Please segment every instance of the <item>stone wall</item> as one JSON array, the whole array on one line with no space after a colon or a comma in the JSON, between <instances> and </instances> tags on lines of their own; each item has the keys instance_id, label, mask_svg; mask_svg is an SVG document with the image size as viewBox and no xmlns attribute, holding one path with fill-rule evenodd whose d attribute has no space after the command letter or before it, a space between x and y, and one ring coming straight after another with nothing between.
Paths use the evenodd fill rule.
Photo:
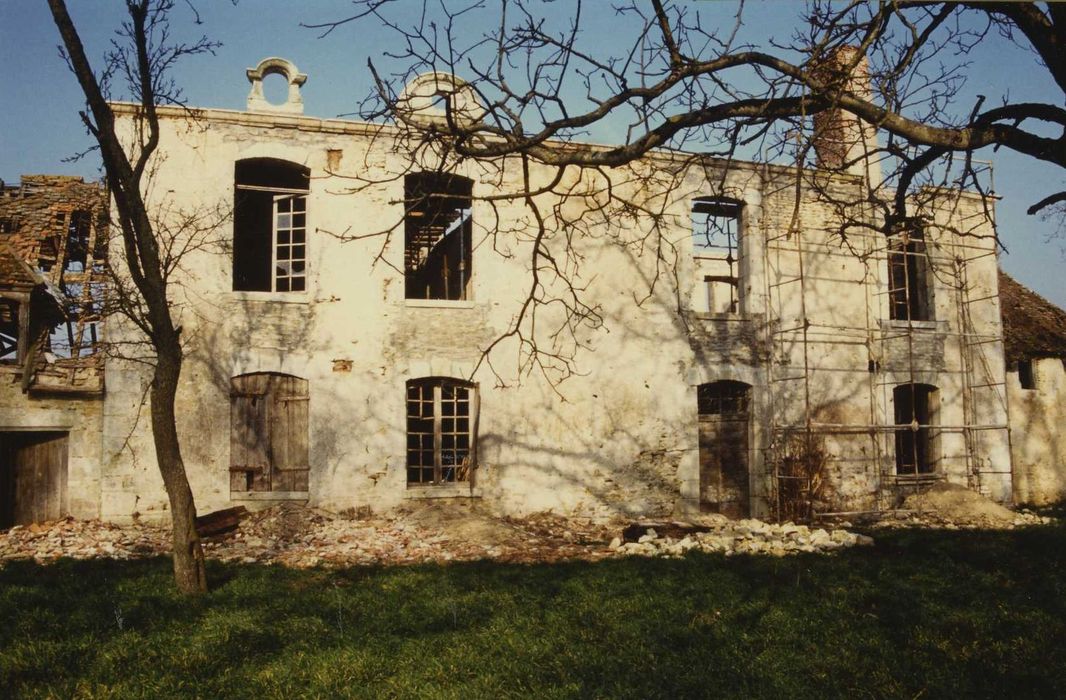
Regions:
<instances>
[{"instance_id":1,"label":"stone wall","mask_svg":"<svg viewBox=\"0 0 1066 700\"><path fill-rule=\"evenodd\" d=\"M231 239L233 223L220 215L218 249L199 248L183 262L188 284L175 289L175 306L189 348L177 406L187 468L201 511L229 505L229 378L253 371L283 372L309 380L310 503L334 509L363 506L388 511L415 497L475 495L500 512L663 513L694 508L700 495L696 387L717 380L741 381L753 388L749 458L753 513L764 516L774 505L773 461L790 435L809 427L818 433L827 453L826 476L834 487L825 509L877 509L895 499L892 386L919 378L940 388L939 476L1003 497L1002 478L974 469L976 460L1007 468L1009 498L1009 455L1000 455L993 440L971 455L965 433L975 416L963 404L974 380L972 349L960 340L975 322L961 318L958 306L996 274L992 243L961 246L945 232L939 243L946 273L935 278L935 321L930 324L888 324L886 243L876 235L856 234L849 249L833 236L832 209L805 193L795 232L794 169L710 160L696 163L658 155L614 175L618 189L661 210L658 228L629 212L595 212L578 176L559 185L573 196L539 198L552 220L549 250L565 257L565 233L571 229L576 276L602 327L576 329L578 343L557 348L555 306L542 308L534 338L541 347L567 353L575 373L560 384L521 360L524 346L510 332L529 286L531 257L530 214L520 200L488 203L475 198L516 184L518 170L493 175L470 163L458 171L475 182L472 295L469 300L426 302L403 298L403 177L409 166L390 148L388 128L304 117L203 110L193 121L182 111L165 110L155 192L166 192L172 210L223 212L230 208L236 160L257 157L281 158L309 168L309 289L299 295L232 291ZM472 379L480 397L479 466L474 487L415 489L406 487L405 382L422 376ZM109 389L104 421L104 514L111 519L164 514L165 504L142 407L146 377L134 365L109 363ZM689 214L693 197L726 194L744 204L740 259L742 301L736 315L701 314L693 305L694 268ZM1002 351L991 343L983 360L1002 385ZM660 258L645 245L651 232L667 243ZM979 210L978 202L964 198L948 217ZM982 417L1005 430L1005 406ZM131 128L130 108L115 106L121 125ZM952 262L961 259L971 282L962 284ZM986 333L996 334L995 313L980 319ZM648 173L670 186L647 189ZM116 328L116 338L134 338L131 328ZM861 179L844 179L838 186L857 189ZM486 363L481 352L503 337ZM549 280L546 292L567 291Z\"/></svg>"},{"instance_id":2,"label":"stone wall","mask_svg":"<svg viewBox=\"0 0 1066 700\"><path fill-rule=\"evenodd\" d=\"M1066 436L1062 433L1066 422L1066 365L1060 357L1032 359L1033 389L1022 388L1017 370L1007 373L1007 390L1010 406L1012 431L1011 442L1014 470L1014 500L1019 503L1042 505L1063 501L1066 497Z\"/></svg>"}]
</instances>

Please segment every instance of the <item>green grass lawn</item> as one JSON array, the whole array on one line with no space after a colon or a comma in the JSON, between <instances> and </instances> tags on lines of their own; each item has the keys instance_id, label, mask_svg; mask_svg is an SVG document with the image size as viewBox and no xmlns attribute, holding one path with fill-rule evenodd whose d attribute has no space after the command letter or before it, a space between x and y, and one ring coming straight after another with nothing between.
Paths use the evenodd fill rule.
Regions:
<instances>
[{"instance_id":1,"label":"green grass lawn","mask_svg":"<svg viewBox=\"0 0 1066 700\"><path fill-rule=\"evenodd\" d=\"M693 555L681 560L620 559L603 562L524 566L484 562L439 566L298 571L272 567L211 564L212 593L200 599L186 600L172 592L169 560L62 562L47 567L19 561L0 570L0 697L315 697L330 696L495 698L612 697L1066 697L1066 526L1057 525L1002 532L877 532L877 545L832 556L807 555L782 559Z\"/></svg>"}]
</instances>

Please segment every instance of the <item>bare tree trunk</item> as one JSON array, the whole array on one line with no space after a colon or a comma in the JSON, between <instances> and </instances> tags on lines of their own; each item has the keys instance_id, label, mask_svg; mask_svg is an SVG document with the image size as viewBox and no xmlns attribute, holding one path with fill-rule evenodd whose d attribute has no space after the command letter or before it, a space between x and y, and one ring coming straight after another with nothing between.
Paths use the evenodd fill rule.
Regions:
<instances>
[{"instance_id":1,"label":"bare tree trunk","mask_svg":"<svg viewBox=\"0 0 1066 700\"><path fill-rule=\"evenodd\" d=\"M176 345L172 348L159 348L157 354L157 362L150 392L152 429L157 461L169 499L172 521L173 563L176 584L181 592L188 594L207 592L205 560L201 543L195 526L196 508L184 466L177 434L175 415L175 397L182 363L181 350Z\"/></svg>"},{"instance_id":2,"label":"bare tree trunk","mask_svg":"<svg viewBox=\"0 0 1066 700\"><path fill-rule=\"evenodd\" d=\"M175 401L183 358L179 329L174 326L167 291L167 284L155 231L142 194L148 161L158 145L159 135L155 88L168 62L181 53L195 53L202 44L165 54L169 61L160 61L165 48L153 46L150 37L157 21L166 14L170 4L159 0L127 0L126 8L130 19L124 30L133 45L129 59L136 67L132 79L143 111L144 137L132 163L116 132L113 115L63 0L47 0L54 20L63 40L70 66L83 90L89 110L80 116L99 144L119 225L127 270L144 303L144 314L128 308L123 311L150 339L156 359L150 394L152 430L157 461L169 500L172 520L173 562L176 584L181 592L191 595L208 591L204 555L195 525L196 508L181 454L175 419Z\"/></svg>"}]
</instances>

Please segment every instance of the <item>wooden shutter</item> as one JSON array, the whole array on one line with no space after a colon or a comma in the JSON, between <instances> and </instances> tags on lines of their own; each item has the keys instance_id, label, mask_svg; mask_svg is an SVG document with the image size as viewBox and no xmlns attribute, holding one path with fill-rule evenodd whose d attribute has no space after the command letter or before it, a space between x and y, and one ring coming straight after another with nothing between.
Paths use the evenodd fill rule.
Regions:
<instances>
[{"instance_id":1,"label":"wooden shutter","mask_svg":"<svg viewBox=\"0 0 1066 700\"><path fill-rule=\"evenodd\" d=\"M307 491L309 467L308 442L308 411L309 405L308 382L301 378L285 375L275 375L272 390L270 429L270 446L273 459L272 491Z\"/></svg>"},{"instance_id":2,"label":"wooden shutter","mask_svg":"<svg viewBox=\"0 0 1066 700\"><path fill-rule=\"evenodd\" d=\"M231 382L231 438L230 459L231 491L270 491L270 466L268 421L269 415L268 389L270 377L261 373L233 378Z\"/></svg>"}]
</instances>

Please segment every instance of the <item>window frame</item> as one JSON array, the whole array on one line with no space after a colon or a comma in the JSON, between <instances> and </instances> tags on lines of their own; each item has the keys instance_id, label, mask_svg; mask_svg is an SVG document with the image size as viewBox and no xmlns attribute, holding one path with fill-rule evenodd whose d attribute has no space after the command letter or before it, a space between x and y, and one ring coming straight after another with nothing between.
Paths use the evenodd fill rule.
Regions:
<instances>
[{"instance_id":1,"label":"window frame","mask_svg":"<svg viewBox=\"0 0 1066 700\"><path fill-rule=\"evenodd\" d=\"M928 244L921 228L895 235L889 239L887 253L887 282L889 309L889 320L903 323L936 321L931 263L928 253ZM896 286L897 278L902 286Z\"/></svg>"},{"instance_id":2,"label":"window frame","mask_svg":"<svg viewBox=\"0 0 1066 700\"><path fill-rule=\"evenodd\" d=\"M894 386L892 395L893 409L895 473L897 477L916 479L936 477L940 472L939 438L940 389L933 385L921 383L905 383ZM911 421L904 423L902 398L908 398L908 391L909 397ZM904 461L908 456L913 458L913 465ZM911 454L907 455L908 442ZM906 471L902 467L913 467Z\"/></svg>"},{"instance_id":3,"label":"window frame","mask_svg":"<svg viewBox=\"0 0 1066 700\"><path fill-rule=\"evenodd\" d=\"M271 293L307 293L307 287L307 196L292 194L275 194L272 200L271 279ZM290 226L285 227L288 235L288 241L283 243L280 239L281 233L280 218L284 213L289 215ZM287 274L282 275L280 252L284 246L290 256L283 262L288 264ZM293 206L289 212L280 212L278 208L279 203L288 200ZM282 278L288 282L289 289L279 289L279 282ZM302 289L292 289L292 281L299 279ZM304 217L304 223L299 227L295 225L296 218L301 215ZM295 257L295 250L298 246L304 250L301 258ZM298 261L304 267L298 272L293 269ZM295 239L298 232L302 239L298 244ZM302 210L296 211L296 202L302 206Z\"/></svg>"},{"instance_id":4,"label":"window frame","mask_svg":"<svg viewBox=\"0 0 1066 700\"><path fill-rule=\"evenodd\" d=\"M266 295L271 294L289 298L307 296L311 286L310 263L311 253L310 169L295 162L272 158L249 158L234 161L234 190L233 250L231 272L231 291L236 294ZM298 244L292 243L294 232L301 229L303 243L302 270L295 274L292 257L288 261L288 274L283 274L279 267L281 247L288 246L289 252ZM242 193L260 194L259 201L243 203L240 199ZM290 243L279 242L279 228L287 229ZM294 202L289 212L279 212L279 203L285 201ZM289 214L290 227L279 227L280 216ZM256 253L257 247L269 244L269 256ZM303 215L303 226L297 227L292 225L297 215ZM301 280L302 289L293 289L292 280ZM295 202L301 203L302 211L296 211ZM240 264L247 266L242 272L237 272ZM245 282L239 278L252 278ZM268 214L269 225L265 220Z\"/></svg>"},{"instance_id":5,"label":"window frame","mask_svg":"<svg viewBox=\"0 0 1066 700\"><path fill-rule=\"evenodd\" d=\"M733 198L709 196L700 196L691 199L689 211L693 261L696 267L696 278L702 282L702 297L707 306L707 312L713 314L737 315L741 313L743 302L741 279L743 275L742 264L742 250L744 235L744 202ZM718 226L719 235L724 236L724 245L712 245L709 233L710 222L715 219L723 219L732 225ZM714 289L726 286L729 290L729 303L725 310L715 304L717 296ZM697 216L706 216L703 221L704 231L697 231ZM720 264L724 263L727 274L721 274ZM699 240L703 235L708 242L700 245Z\"/></svg>"},{"instance_id":6,"label":"window frame","mask_svg":"<svg viewBox=\"0 0 1066 700\"><path fill-rule=\"evenodd\" d=\"M405 481L408 489L443 488L473 484L477 461L477 434L480 405L478 385L469 381L446 377L423 377L408 380L405 385ZM424 408L427 404L426 389L431 391L428 402L432 409L430 415L426 415ZM459 420L466 420L467 427L465 431L458 430ZM412 412L412 400L421 407L414 416ZM420 421L422 430L412 430L414 421ZM458 407L465 402L467 414L461 414ZM458 391L467 391L465 401L460 398ZM452 402L451 414L444 409L448 402ZM448 389L454 392L453 398L444 396ZM428 451L433 464L427 464L425 458ZM452 428L448 431L444 423L452 420ZM445 455L451 452L451 461L446 463ZM430 437L432 448L427 447L426 437ZM418 480L412 479L412 472L418 472ZM462 460L458 459L459 451L465 451ZM460 447L461 438L465 438L465 447ZM412 439L416 437L418 444L413 446ZM413 398L412 391L418 391L418 396ZM423 480L428 471L431 479ZM411 460L417 454L416 463Z\"/></svg>"},{"instance_id":7,"label":"window frame","mask_svg":"<svg viewBox=\"0 0 1066 700\"><path fill-rule=\"evenodd\" d=\"M474 180L454 173L431 171L418 171L404 176L404 299L409 302L427 302L449 304L469 303L473 298L474 260L473 252L474 202ZM419 235L435 223L448 211L461 213L455 220L446 222L446 230L428 247L419 245ZM458 245L458 259L455 270L458 275L457 294L450 294L451 283L449 279L446 247L454 231ZM443 260L440 268L441 276L431 275L430 260L439 252ZM423 250L426 254L420 263L411 263ZM439 286L444 290L434 294L433 286ZM442 204L434 205L438 199ZM447 204L455 205L448 209Z\"/></svg>"}]
</instances>

